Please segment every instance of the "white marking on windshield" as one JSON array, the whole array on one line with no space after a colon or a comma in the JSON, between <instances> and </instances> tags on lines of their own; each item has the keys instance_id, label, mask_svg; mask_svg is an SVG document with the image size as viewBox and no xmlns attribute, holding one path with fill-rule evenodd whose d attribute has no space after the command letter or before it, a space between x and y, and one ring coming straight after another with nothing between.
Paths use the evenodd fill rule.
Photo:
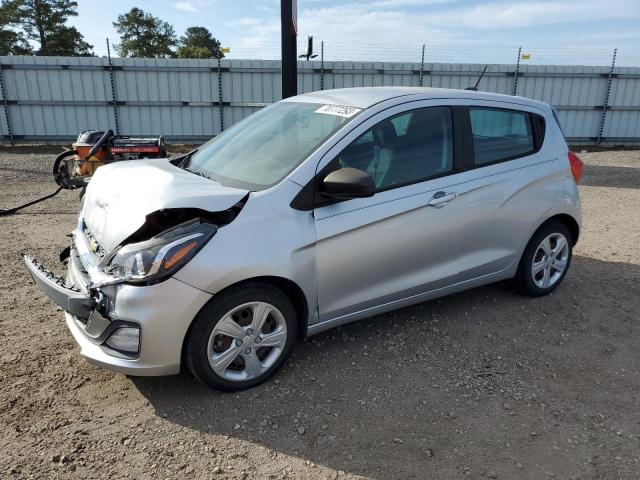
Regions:
<instances>
[{"instance_id":1,"label":"white marking on windshield","mask_svg":"<svg viewBox=\"0 0 640 480\"><path fill-rule=\"evenodd\" d=\"M356 107L351 106L339 105L324 105L315 111L315 113L319 113L338 116L346 118L350 118L362 110Z\"/></svg>"}]
</instances>

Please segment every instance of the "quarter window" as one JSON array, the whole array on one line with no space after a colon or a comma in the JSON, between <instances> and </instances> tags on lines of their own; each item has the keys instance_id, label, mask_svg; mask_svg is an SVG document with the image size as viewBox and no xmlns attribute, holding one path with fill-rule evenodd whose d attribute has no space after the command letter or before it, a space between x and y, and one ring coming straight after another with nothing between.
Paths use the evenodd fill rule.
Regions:
<instances>
[{"instance_id":1,"label":"quarter window","mask_svg":"<svg viewBox=\"0 0 640 480\"><path fill-rule=\"evenodd\" d=\"M503 109L482 108L472 107L469 109L475 154L475 165L481 165L526 155L535 151L535 146L530 117L529 113Z\"/></svg>"},{"instance_id":2,"label":"quarter window","mask_svg":"<svg viewBox=\"0 0 640 480\"><path fill-rule=\"evenodd\" d=\"M338 158L339 166L356 168L366 171L373 177L377 190L383 190L420 181L451 172L453 168L453 146L451 109L447 107L428 107L407 112L385 119L364 133L342 151Z\"/></svg>"}]
</instances>

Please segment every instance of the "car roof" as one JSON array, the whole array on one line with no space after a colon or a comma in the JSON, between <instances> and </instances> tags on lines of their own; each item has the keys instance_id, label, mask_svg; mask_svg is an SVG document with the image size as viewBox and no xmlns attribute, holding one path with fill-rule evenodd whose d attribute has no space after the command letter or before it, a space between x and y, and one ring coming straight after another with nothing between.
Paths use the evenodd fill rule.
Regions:
<instances>
[{"instance_id":1,"label":"car roof","mask_svg":"<svg viewBox=\"0 0 640 480\"><path fill-rule=\"evenodd\" d=\"M313 103L347 105L362 108L368 108L378 103L395 98L413 96L422 99L454 99L489 100L513 103L543 108L548 107L545 103L522 97L458 89L450 89L426 87L356 87L310 92L283 100L289 102L306 102Z\"/></svg>"}]
</instances>

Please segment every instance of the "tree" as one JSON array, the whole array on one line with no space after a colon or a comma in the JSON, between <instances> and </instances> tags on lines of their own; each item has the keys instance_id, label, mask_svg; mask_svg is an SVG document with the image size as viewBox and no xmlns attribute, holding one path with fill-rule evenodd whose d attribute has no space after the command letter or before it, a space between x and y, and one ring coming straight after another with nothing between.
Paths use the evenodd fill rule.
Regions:
<instances>
[{"instance_id":1,"label":"tree","mask_svg":"<svg viewBox=\"0 0 640 480\"><path fill-rule=\"evenodd\" d=\"M113 24L121 37L121 43L115 48L122 57L144 57L159 58L172 56L174 53L171 48L177 44L174 28L168 23L134 6L128 13L119 15L117 19Z\"/></svg>"},{"instance_id":2,"label":"tree","mask_svg":"<svg viewBox=\"0 0 640 480\"><path fill-rule=\"evenodd\" d=\"M182 58L224 58L224 53L220 50L221 44L211 33L206 27L190 27L185 31L185 35L180 38L179 43L179 47L177 53L177 57Z\"/></svg>"},{"instance_id":3,"label":"tree","mask_svg":"<svg viewBox=\"0 0 640 480\"><path fill-rule=\"evenodd\" d=\"M70 0L10 0L5 3L14 5L20 20L20 24L24 30L28 38L39 42L40 46L37 55L91 56L93 46L84 41L83 37L77 29L66 25L67 19L72 16L77 16L77 2Z\"/></svg>"},{"instance_id":4,"label":"tree","mask_svg":"<svg viewBox=\"0 0 640 480\"><path fill-rule=\"evenodd\" d=\"M59 30L49 37L48 44L48 50L50 55L79 56L93 56L93 46L84 41L82 34L74 27L68 27L66 26L59 29Z\"/></svg>"},{"instance_id":5,"label":"tree","mask_svg":"<svg viewBox=\"0 0 640 480\"><path fill-rule=\"evenodd\" d=\"M10 2L3 2L0 6L0 55L27 55L32 53L31 45L27 41L23 33L13 30L19 23L16 5Z\"/></svg>"}]
</instances>

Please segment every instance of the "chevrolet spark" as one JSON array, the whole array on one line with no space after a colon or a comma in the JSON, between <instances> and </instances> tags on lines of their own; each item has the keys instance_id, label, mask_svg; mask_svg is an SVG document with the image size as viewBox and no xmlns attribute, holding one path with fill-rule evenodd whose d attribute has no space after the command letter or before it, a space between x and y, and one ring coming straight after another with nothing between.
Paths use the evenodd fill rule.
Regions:
<instances>
[{"instance_id":1,"label":"chevrolet spark","mask_svg":"<svg viewBox=\"0 0 640 480\"><path fill-rule=\"evenodd\" d=\"M286 360L296 340L359 319L511 277L520 292L540 297L554 290L566 274L580 229L580 203L577 186L583 163L568 149L554 110L547 104L519 97L444 89L380 87L331 90L300 95L264 108L187 155L173 159L121 162L100 167L88 186L72 236L66 280L56 276L30 256L24 259L34 281L65 312L66 322L87 361L129 375L175 375L184 365L201 381L222 391L249 388L269 378Z\"/></svg>"}]
</instances>

